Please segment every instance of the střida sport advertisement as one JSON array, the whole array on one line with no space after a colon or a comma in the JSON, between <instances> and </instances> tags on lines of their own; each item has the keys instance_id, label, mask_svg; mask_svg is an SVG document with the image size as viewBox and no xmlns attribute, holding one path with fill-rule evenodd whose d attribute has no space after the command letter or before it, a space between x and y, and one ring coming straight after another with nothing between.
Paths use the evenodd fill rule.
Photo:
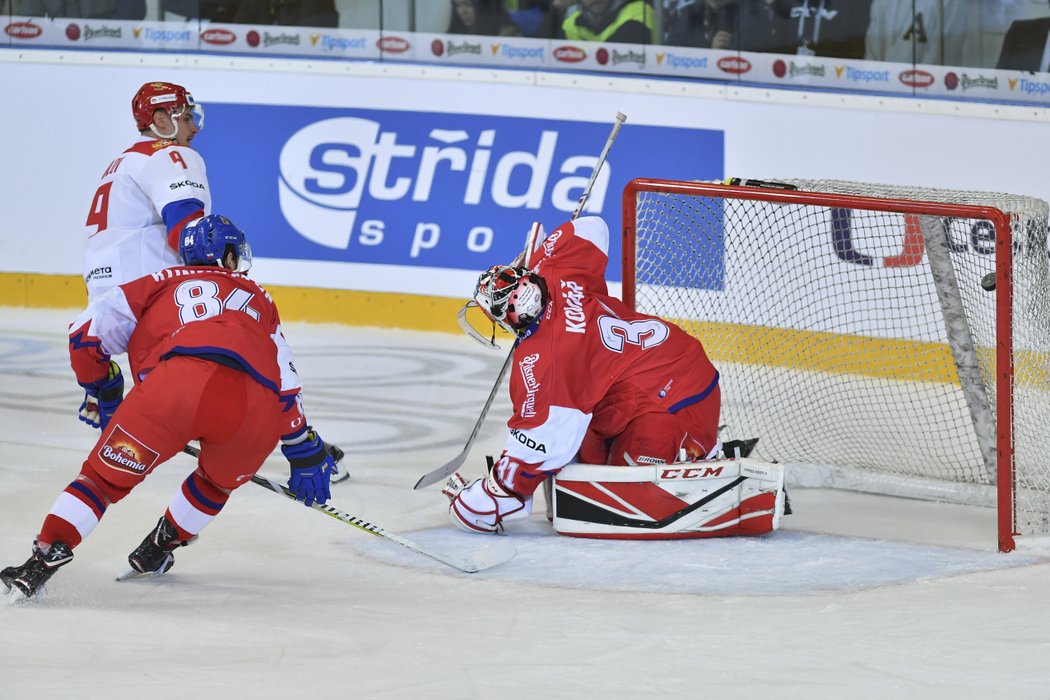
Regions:
<instances>
[{"instance_id":1,"label":"st\u0159ida sport advertisement","mask_svg":"<svg viewBox=\"0 0 1050 700\"><path fill-rule=\"evenodd\" d=\"M540 221L548 232L571 217L609 134L614 114L609 123L430 112L208 103L208 127L194 144L205 154L214 201L249 234L255 255L279 259L475 270L515 258L533 221ZM638 177L721 179L724 167L724 135L722 131L634 125L628 117L591 192L584 214L603 215L612 231L609 279L620 279L621 192L629 180Z\"/></svg>"}]
</instances>

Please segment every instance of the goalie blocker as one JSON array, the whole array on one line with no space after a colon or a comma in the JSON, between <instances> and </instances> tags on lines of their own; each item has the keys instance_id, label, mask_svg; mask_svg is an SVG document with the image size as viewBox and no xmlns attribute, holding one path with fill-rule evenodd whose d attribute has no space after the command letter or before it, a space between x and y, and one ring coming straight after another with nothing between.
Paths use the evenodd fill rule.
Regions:
<instances>
[{"instance_id":1,"label":"goalie blocker","mask_svg":"<svg viewBox=\"0 0 1050 700\"><path fill-rule=\"evenodd\" d=\"M571 464L562 469L554 479L553 528L560 534L579 537L619 539L675 539L767 534L777 529L785 508L784 474L782 465L743 458L676 464L632 467Z\"/></svg>"}]
</instances>

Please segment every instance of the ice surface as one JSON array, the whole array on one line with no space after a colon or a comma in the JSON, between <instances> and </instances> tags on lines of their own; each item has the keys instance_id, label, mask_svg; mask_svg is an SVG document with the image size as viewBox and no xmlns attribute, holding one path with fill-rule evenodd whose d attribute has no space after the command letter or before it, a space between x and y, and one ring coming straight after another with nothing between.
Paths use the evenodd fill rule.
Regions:
<instances>
[{"instance_id":1,"label":"ice surface","mask_svg":"<svg viewBox=\"0 0 1050 700\"><path fill-rule=\"evenodd\" d=\"M299 698L322 694L350 698L845 698L1050 698L1050 563L1041 549L1006 555L995 553L995 519L992 510L818 490L795 491L782 530L764 538L659 542L591 541L553 535L541 511L508 529L518 557L484 573L464 574L251 485L243 486L195 545L177 551L174 569L161 578L116 582L130 552L155 523L194 461L179 454L107 514L39 602L0 605L0 698ZM465 337L290 323L286 329L306 388L306 409L323 436L346 449L352 479L333 487L333 506L431 547L464 551L488 542L450 527L438 486L412 491L417 477L456 455L469 434L505 355L483 349ZM74 417L82 395L70 374L64 330L74 311L0 310L0 566L22 562L52 500L74 476L97 435ZM467 462L466 477L482 473L485 454L499 454L509 402L501 392ZM277 451L263 472L283 479L285 464Z\"/></svg>"}]
</instances>

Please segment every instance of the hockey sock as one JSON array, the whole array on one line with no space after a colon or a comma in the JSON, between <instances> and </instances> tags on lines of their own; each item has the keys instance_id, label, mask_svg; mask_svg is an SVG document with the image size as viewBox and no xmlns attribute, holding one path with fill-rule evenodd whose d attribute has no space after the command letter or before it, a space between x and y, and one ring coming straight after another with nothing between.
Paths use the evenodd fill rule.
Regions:
<instances>
[{"instance_id":1,"label":"hockey sock","mask_svg":"<svg viewBox=\"0 0 1050 700\"><path fill-rule=\"evenodd\" d=\"M66 543L70 548L74 548L93 531L106 510L109 500L92 480L80 477L69 485L57 498L45 519L38 536L39 542L48 543L59 541Z\"/></svg>"},{"instance_id":2,"label":"hockey sock","mask_svg":"<svg viewBox=\"0 0 1050 700\"><path fill-rule=\"evenodd\" d=\"M220 487L210 480L198 469L185 480L179 492L170 504L165 516L176 527L180 541L188 540L199 533L222 509L230 497L230 492Z\"/></svg>"}]
</instances>

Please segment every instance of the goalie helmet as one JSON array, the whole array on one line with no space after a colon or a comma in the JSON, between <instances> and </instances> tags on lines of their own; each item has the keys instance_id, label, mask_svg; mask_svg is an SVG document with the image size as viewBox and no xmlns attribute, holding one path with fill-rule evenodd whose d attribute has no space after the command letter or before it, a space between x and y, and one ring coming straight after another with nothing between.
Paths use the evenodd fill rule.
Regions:
<instances>
[{"instance_id":1,"label":"goalie helmet","mask_svg":"<svg viewBox=\"0 0 1050 700\"><path fill-rule=\"evenodd\" d=\"M190 93L180 85L164 82L151 82L143 85L132 99L132 111L137 127L141 131L149 129L154 130L153 119L155 111L163 110L175 121L189 109L193 115L198 130L203 129L203 107L197 104ZM172 138L161 135L157 134L163 138Z\"/></svg>"},{"instance_id":2,"label":"goalie helmet","mask_svg":"<svg viewBox=\"0 0 1050 700\"><path fill-rule=\"evenodd\" d=\"M232 269L237 272L246 272L251 268L252 254L244 233L225 216L212 214L192 222L183 229L180 245L180 255L185 265L219 265L225 267L225 260L227 253L232 252L236 258L236 263Z\"/></svg>"},{"instance_id":3,"label":"goalie helmet","mask_svg":"<svg viewBox=\"0 0 1050 700\"><path fill-rule=\"evenodd\" d=\"M473 296L474 301L488 318L516 336L521 333L543 313L548 297L547 287L543 278L524 267L495 265L480 276Z\"/></svg>"}]
</instances>

